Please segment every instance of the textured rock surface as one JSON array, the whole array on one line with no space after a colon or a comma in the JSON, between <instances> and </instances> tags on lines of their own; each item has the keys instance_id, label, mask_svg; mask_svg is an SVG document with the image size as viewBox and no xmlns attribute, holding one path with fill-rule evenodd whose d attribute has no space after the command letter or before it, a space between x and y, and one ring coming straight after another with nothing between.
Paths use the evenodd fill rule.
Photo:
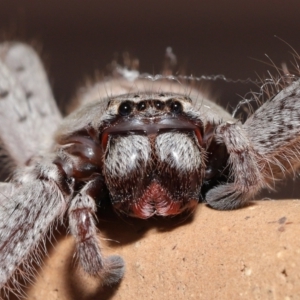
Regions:
<instances>
[{"instance_id":1,"label":"textured rock surface","mask_svg":"<svg viewBox=\"0 0 300 300\"><path fill-rule=\"evenodd\" d=\"M180 218L168 220L140 220L109 218L100 223L103 251L105 255L120 254L126 262L126 275L118 287L101 289L99 282L87 277L73 266L72 259L74 244L71 237L61 239L50 253L33 287L28 290L28 299L73 299L91 300L96 299L282 299L300 299L300 200L287 200L285 201L267 201L255 202L249 207L233 211L217 211L207 208L204 204L199 206L193 218L183 222Z\"/></svg>"}]
</instances>

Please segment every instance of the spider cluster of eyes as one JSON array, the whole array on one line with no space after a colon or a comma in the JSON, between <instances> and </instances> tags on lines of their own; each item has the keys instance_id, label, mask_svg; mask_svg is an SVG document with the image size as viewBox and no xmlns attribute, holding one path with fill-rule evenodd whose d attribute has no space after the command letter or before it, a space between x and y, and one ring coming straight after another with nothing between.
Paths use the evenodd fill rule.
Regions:
<instances>
[{"instance_id":1,"label":"spider cluster of eyes","mask_svg":"<svg viewBox=\"0 0 300 300\"><path fill-rule=\"evenodd\" d=\"M153 100L141 101L136 103L132 101L127 100L120 104L118 111L119 115L124 116L129 116L132 112L136 111L140 112L145 110L150 107L151 107L159 111L169 112L173 114L178 114L182 112L183 110L182 104L178 101L173 99L170 99L165 102L160 100ZM139 97L139 95L136 95L135 98Z\"/></svg>"}]
</instances>

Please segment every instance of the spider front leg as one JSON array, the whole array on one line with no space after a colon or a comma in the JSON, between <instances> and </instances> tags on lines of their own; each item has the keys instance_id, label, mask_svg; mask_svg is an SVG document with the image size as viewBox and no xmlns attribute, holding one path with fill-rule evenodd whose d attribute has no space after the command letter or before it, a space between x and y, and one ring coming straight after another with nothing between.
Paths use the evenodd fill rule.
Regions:
<instances>
[{"instance_id":1,"label":"spider front leg","mask_svg":"<svg viewBox=\"0 0 300 300\"><path fill-rule=\"evenodd\" d=\"M300 80L294 82L265 103L242 125L238 123L234 124L221 124L216 131L216 140L226 145L229 156L229 163L228 165L231 169L231 174L232 182L222 185L220 185L208 192L206 199L210 206L219 209L229 209L241 206L249 199L259 192L263 188L273 189L274 183L290 174L296 175L296 171L300 169L300 104L299 100L300 96Z\"/></svg>"},{"instance_id":2,"label":"spider front leg","mask_svg":"<svg viewBox=\"0 0 300 300\"><path fill-rule=\"evenodd\" d=\"M85 272L93 276L98 276L103 280L103 284L111 285L120 281L124 273L124 260L119 256L110 256L104 259L101 253L97 235L97 229L95 223L95 219L96 205L93 197L97 191L101 190L103 183L102 178L98 176L87 183L77 194L72 201L69 210L69 222L70 230L76 241L76 251L79 261Z\"/></svg>"},{"instance_id":3,"label":"spider front leg","mask_svg":"<svg viewBox=\"0 0 300 300\"><path fill-rule=\"evenodd\" d=\"M66 134L64 123L60 128L57 133L56 139L57 143L57 156L55 162L66 176L68 178L73 178L75 183L75 191L68 210L70 230L76 241L76 253L80 264L85 272L92 276L96 276L102 278L102 283L110 285L120 281L124 273L124 263L122 258L118 256L112 256L105 258L102 256L97 235L97 229L95 224L96 202L104 196L105 184L102 172L103 167L104 151L103 146L99 138L99 132L88 123L80 130ZM66 119L65 123L69 123L69 119ZM77 123L76 113L74 119ZM73 121L73 115L69 116Z\"/></svg>"},{"instance_id":4,"label":"spider front leg","mask_svg":"<svg viewBox=\"0 0 300 300\"><path fill-rule=\"evenodd\" d=\"M247 135L247 133L238 121L237 123L228 122L227 123L219 125L216 130L215 135L217 142L224 143L229 154L229 159L227 167L231 167L230 174L230 178L231 182L218 186L207 193L206 200L211 207L222 210L227 209L233 209L241 206L259 190L262 179L261 172L259 168L258 159L257 155L253 146Z\"/></svg>"},{"instance_id":5,"label":"spider front leg","mask_svg":"<svg viewBox=\"0 0 300 300\"><path fill-rule=\"evenodd\" d=\"M35 159L30 166L16 172L11 182L0 184L0 289L5 288L10 289L9 282L16 288L16 292L20 291L20 286L16 278L18 274L22 275L25 281L30 279L34 269L33 263L40 263L41 256L47 250L40 246L45 245L45 241L51 232L57 221L61 220L67 209L68 205L73 193L73 187L72 182L66 182L62 173L56 165L52 163L52 156Z\"/></svg>"},{"instance_id":6,"label":"spider front leg","mask_svg":"<svg viewBox=\"0 0 300 300\"><path fill-rule=\"evenodd\" d=\"M30 46L20 43L14 42L0 43L0 155L1 165L0 169L5 175L11 174L16 167L24 167L32 157L38 155L43 151L47 151L51 146L54 132L61 121L61 115L56 106L44 68L40 59L36 52ZM4 152L5 156L1 156Z\"/></svg>"}]
</instances>

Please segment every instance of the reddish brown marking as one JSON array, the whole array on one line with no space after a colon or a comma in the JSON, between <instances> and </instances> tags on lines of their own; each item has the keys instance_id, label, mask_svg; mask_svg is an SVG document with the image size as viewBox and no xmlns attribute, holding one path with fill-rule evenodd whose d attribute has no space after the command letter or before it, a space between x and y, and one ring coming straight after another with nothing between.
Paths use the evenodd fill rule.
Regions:
<instances>
[{"instance_id":1,"label":"reddish brown marking","mask_svg":"<svg viewBox=\"0 0 300 300\"><path fill-rule=\"evenodd\" d=\"M202 142L202 137L201 133L199 129L195 129L194 131L198 140L200 146L201 144L202 146L203 140Z\"/></svg>"},{"instance_id":2,"label":"reddish brown marking","mask_svg":"<svg viewBox=\"0 0 300 300\"><path fill-rule=\"evenodd\" d=\"M92 226L91 222L90 211L87 209L77 209L73 211L72 210L73 217L76 219L77 223L76 225L78 233L78 237L80 240L80 242L84 242L89 239L91 238L91 233L90 231Z\"/></svg>"},{"instance_id":3,"label":"reddish brown marking","mask_svg":"<svg viewBox=\"0 0 300 300\"><path fill-rule=\"evenodd\" d=\"M105 150L107 146L108 141L109 133L106 133L104 131L101 137L101 139L102 149Z\"/></svg>"},{"instance_id":4,"label":"reddish brown marking","mask_svg":"<svg viewBox=\"0 0 300 300\"><path fill-rule=\"evenodd\" d=\"M91 136L86 136L87 132L83 131L73 135L60 144L64 145L64 151L73 156L79 158L76 160L72 160L64 158L57 158L54 162L65 174L68 178L72 177L79 181L85 181L89 179L96 174L100 174L103 166L103 156L104 152L101 145L98 141L93 139ZM91 134L96 134L91 130L90 130Z\"/></svg>"},{"instance_id":5,"label":"reddish brown marking","mask_svg":"<svg viewBox=\"0 0 300 300\"><path fill-rule=\"evenodd\" d=\"M152 182L147 188L142 197L135 202L130 205L131 213L132 216L140 218L145 219L149 218L154 215L164 216L168 216L180 214L184 210L192 210L197 205L198 201L197 199L192 199L186 203L182 203L181 201L175 201L169 196L167 192L160 184L156 182Z\"/></svg>"}]
</instances>

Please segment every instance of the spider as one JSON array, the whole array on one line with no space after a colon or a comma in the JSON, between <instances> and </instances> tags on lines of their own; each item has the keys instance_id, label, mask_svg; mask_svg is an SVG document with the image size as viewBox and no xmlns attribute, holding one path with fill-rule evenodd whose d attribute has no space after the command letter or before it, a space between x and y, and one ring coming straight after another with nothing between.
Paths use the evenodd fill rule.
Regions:
<instances>
[{"instance_id":1,"label":"spider","mask_svg":"<svg viewBox=\"0 0 300 300\"><path fill-rule=\"evenodd\" d=\"M193 212L199 202L206 202L210 207L221 210L234 209L245 205L263 188L272 188L273 183L299 168L300 127L299 82L295 80L267 101L243 123L233 117L221 107L205 98L199 91L186 85L166 80L159 81L127 76L108 78L83 91L78 101L79 107L63 120L57 108L44 69L38 56L30 46L16 42L0 44L0 138L2 165L1 170L2 174L14 173L9 181L0 184L0 288L6 288L9 284L17 284L15 275L27 276L32 261L38 259L39 247L57 222L67 216L69 229L76 241L76 254L80 265L87 274L101 277L104 284L110 285L120 281L124 272L124 260L117 255L106 257L102 255L98 241L95 219L97 204L101 202L107 193L114 209L119 214L145 219L155 216L172 216L187 212Z\"/></svg>"}]
</instances>

